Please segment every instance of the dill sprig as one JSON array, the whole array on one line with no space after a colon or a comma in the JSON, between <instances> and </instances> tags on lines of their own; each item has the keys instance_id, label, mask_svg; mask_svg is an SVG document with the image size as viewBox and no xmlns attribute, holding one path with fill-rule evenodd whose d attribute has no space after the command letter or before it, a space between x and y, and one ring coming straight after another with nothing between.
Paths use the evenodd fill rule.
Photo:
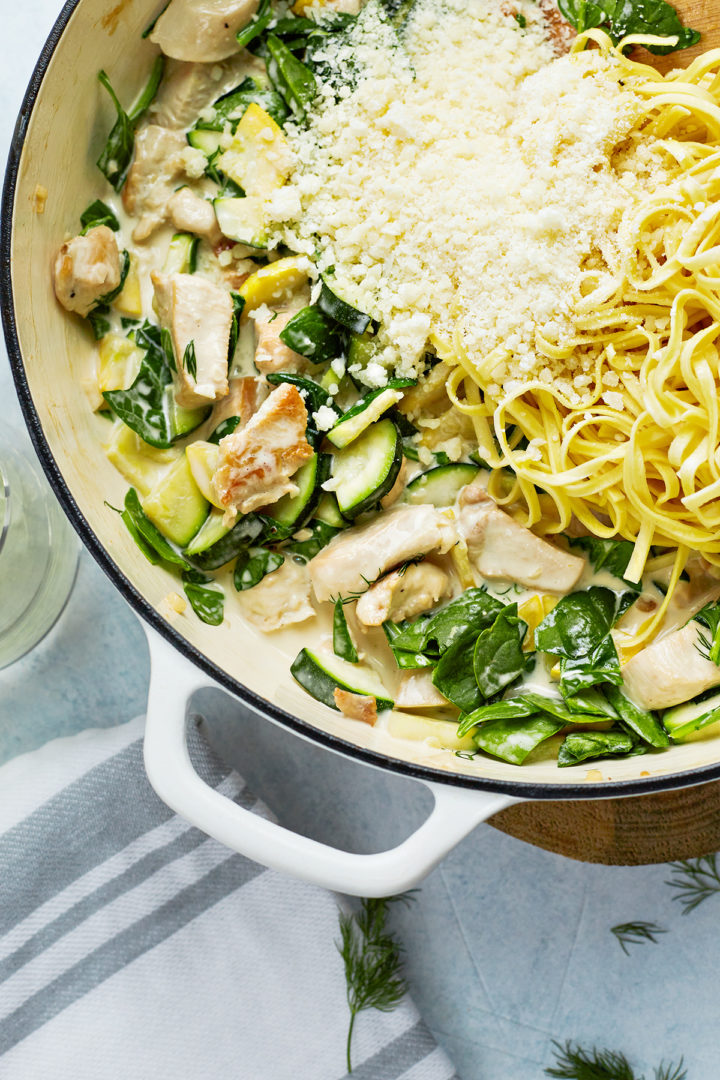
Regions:
<instances>
[{"instance_id":1,"label":"dill sprig","mask_svg":"<svg viewBox=\"0 0 720 1080\"><path fill-rule=\"evenodd\" d=\"M635 944L642 944L646 941L657 943L656 935L666 933L666 931L653 923L640 921L623 924L619 924L611 928L611 932L616 936L625 954L629 955L628 945Z\"/></svg>"},{"instance_id":2,"label":"dill sprig","mask_svg":"<svg viewBox=\"0 0 720 1080\"><path fill-rule=\"evenodd\" d=\"M670 887L679 890L673 898L683 905L683 915L687 914L709 897L720 892L720 868L717 864L717 856L713 854L694 859L670 863L671 868L677 876L666 882Z\"/></svg>"},{"instance_id":3,"label":"dill sprig","mask_svg":"<svg viewBox=\"0 0 720 1080\"><path fill-rule=\"evenodd\" d=\"M397 901L407 902L411 898L408 893L397 897L362 899L359 912L352 914L339 913L341 940L337 945L344 964L350 1020L346 1047L347 1071L352 1073L351 1048L355 1019L360 1012L372 1008L387 1012L393 1010L399 1003L407 991L407 985L401 974L403 948L386 929L389 905Z\"/></svg>"},{"instance_id":4,"label":"dill sprig","mask_svg":"<svg viewBox=\"0 0 720 1080\"><path fill-rule=\"evenodd\" d=\"M644 1080L644 1076L638 1076L622 1052L593 1048L588 1050L568 1040L564 1045L553 1041L556 1064L545 1069L546 1075L561 1080ZM687 1073L682 1057L677 1065L663 1063L654 1069L654 1080L686 1080Z\"/></svg>"}]
</instances>

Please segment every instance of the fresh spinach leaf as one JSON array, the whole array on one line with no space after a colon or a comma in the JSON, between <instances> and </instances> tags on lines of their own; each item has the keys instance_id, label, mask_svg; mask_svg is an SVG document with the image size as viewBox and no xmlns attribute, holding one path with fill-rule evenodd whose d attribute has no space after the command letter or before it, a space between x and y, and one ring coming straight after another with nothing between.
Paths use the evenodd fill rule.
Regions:
<instances>
[{"instance_id":1,"label":"fresh spinach leaf","mask_svg":"<svg viewBox=\"0 0 720 1080\"><path fill-rule=\"evenodd\" d=\"M677 44L665 46L649 46L649 50L659 56L697 44L701 36L699 32L684 27L675 8L663 0L558 0L558 7L567 20L580 32L596 27L605 30L616 44L624 37L630 34L641 34L672 37L677 36Z\"/></svg>"},{"instance_id":2,"label":"fresh spinach leaf","mask_svg":"<svg viewBox=\"0 0 720 1080\"><path fill-rule=\"evenodd\" d=\"M124 509L121 515L123 521L137 543L138 534L142 539L145 546L139 545L148 558L146 546L156 555L156 559L149 558L151 562L156 562L160 559L186 570L190 568L185 559L176 552L143 511L138 495L134 488L130 488L125 496Z\"/></svg>"},{"instance_id":3,"label":"fresh spinach leaf","mask_svg":"<svg viewBox=\"0 0 720 1080\"><path fill-rule=\"evenodd\" d=\"M307 110L314 100L317 90L316 80L311 69L295 57L288 47L276 36L270 32L267 37L267 47L270 57L267 68L271 81L290 107L301 119L305 118Z\"/></svg>"},{"instance_id":4,"label":"fresh spinach leaf","mask_svg":"<svg viewBox=\"0 0 720 1080\"><path fill-rule=\"evenodd\" d=\"M146 350L137 375L132 385L126 390L105 391L103 395L113 412L149 445L160 448L168 448L173 441L168 409L167 388L173 378L161 342L159 328L145 324L131 333L138 346Z\"/></svg>"},{"instance_id":5,"label":"fresh spinach leaf","mask_svg":"<svg viewBox=\"0 0 720 1080\"><path fill-rule=\"evenodd\" d=\"M693 616L694 620L710 631L710 637L703 634L698 634L699 646L699 652L717 666L720 666L720 603L715 601L707 604Z\"/></svg>"},{"instance_id":6,"label":"fresh spinach leaf","mask_svg":"<svg viewBox=\"0 0 720 1080\"><path fill-rule=\"evenodd\" d=\"M214 444L219 444L222 438L234 431L241 422L240 416L233 416L221 422L208 437L208 441Z\"/></svg>"},{"instance_id":7,"label":"fresh spinach leaf","mask_svg":"<svg viewBox=\"0 0 720 1080\"><path fill-rule=\"evenodd\" d=\"M604 587L593 586L589 590L574 592L562 598L535 630L535 639L538 650L571 659L587 658L599 645L635 597L629 592L616 593Z\"/></svg>"},{"instance_id":8,"label":"fresh spinach leaf","mask_svg":"<svg viewBox=\"0 0 720 1080\"><path fill-rule=\"evenodd\" d=\"M90 204L82 214L80 219L82 228L82 235L84 235L91 229L103 225L107 226L113 231L118 231L120 227L118 220L112 209L105 204L102 200L97 199Z\"/></svg>"},{"instance_id":9,"label":"fresh spinach leaf","mask_svg":"<svg viewBox=\"0 0 720 1080\"><path fill-rule=\"evenodd\" d=\"M280 127L287 118L289 111L282 97L274 90L262 86L250 77L246 77L237 88L228 92L214 102L215 117L211 122L203 121L202 127L222 131L225 123L229 121L234 129L249 105L253 103L259 105Z\"/></svg>"},{"instance_id":10,"label":"fresh spinach leaf","mask_svg":"<svg viewBox=\"0 0 720 1080\"><path fill-rule=\"evenodd\" d=\"M594 686L572 694L568 694L565 699L566 705L571 714L577 714L581 717L590 715L596 718L603 716L612 720L618 720L618 713L601 690Z\"/></svg>"},{"instance_id":11,"label":"fresh spinach leaf","mask_svg":"<svg viewBox=\"0 0 720 1080\"><path fill-rule=\"evenodd\" d=\"M459 722L457 734L461 738L477 726L494 720L517 719L530 716L537 715L539 711L531 701L523 697L514 697L483 705L471 712L464 714Z\"/></svg>"},{"instance_id":12,"label":"fresh spinach leaf","mask_svg":"<svg viewBox=\"0 0 720 1080\"><path fill-rule=\"evenodd\" d=\"M571 713L567 703L554 697L530 691L519 690L513 700L524 702L535 711L549 715L558 720L562 720L565 725L587 722L589 719L598 720L607 718L601 714L596 713L591 716L587 714L579 715Z\"/></svg>"},{"instance_id":13,"label":"fresh spinach leaf","mask_svg":"<svg viewBox=\"0 0 720 1080\"><path fill-rule=\"evenodd\" d=\"M344 606L341 599L337 599L334 606L333 627L333 650L337 656L351 663L357 663L359 659L358 654L350 633L344 611Z\"/></svg>"},{"instance_id":14,"label":"fresh spinach leaf","mask_svg":"<svg viewBox=\"0 0 720 1080\"><path fill-rule=\"evenodd\" d=\"M198 617L205 623L212 625L220 625L224 618L224 592L212 583L213 579L195 570L189 570L182 573L183 587L187 598Z\"/></svg>"},{"instance_id":15,"label":"fresh spinach leaf","mask_svg":"<svg viewBox=\"0 0 720 1080\"><path fill-rule=\"evenodd\" d=\"M579 731L568 734L561 745L558 754L558 767L570 766L589 759L595 759L609 756L626 755L633 753L643 753L644 749L636 744L635 740L628 734L614 731L602 732Z\"/></svg>"},{"instance_id":16,"label":"fresh spinach leaf","mask_svg":"<svg viewBox=\"0 0 720 1080\"><path fill-rule=\"evenodd\" d=\"M474 663L474 650L478 631L474 629L454 641L441 655L433 674L433 683L440 692L464 712L472 712L480 706L484 698L476 679Z\"/></svg>"},{"instance_id":17,"label":"fresh spinach leaf","mask_svg":"<svg viewBox=\"0 0 720 1080\"><path fill-rule=\"evenodd\" d=\"M560 689L564 697L568 698L576 696L592 687L606 683L622 685L622 678L618 656L612 637L608 634L587 656L576 658L563 658L560 665L561 669Z\"/></svg>"},{"instance_id":18,"label":"fresh spinach leaf","mask_svg":"<svg viewBox=\"0 0 720 1080\"><path fill-rule=\"evenodd\" d=\"M338 329L338 325L317 306L307 306L292 317L280 333L280 340L289 348L317 364L325 363L342 356L345 346L344 334Z\"/></svg>"},{"instance_id":19,"label":"fresh spinach leaf","mask_svg":"<svg viewBox=\"0 0 720 1080\"><path fill-rule=\"evenodd\" d=\"M426 667L432 667L434 662L421 652L408 647L397 647L396 642L397 638L403 635L405 644L409 645L414 632L419 643L422 639L424 632L424 624L419 619L414 623L407 623L397 624L389 621L383 622L383 629L394 657L399 668L404 669Z\"/></svg>"},{"instance_id":20,"label":"fresh spinach leaf","mask_svg":"<svg viewBox=\"0 0 720 1080\"><path fill-rule=\"evenodd\" d=\"M439 611L427 621L419 650L431 656L439 656L455 642L473 631L475 636L492 623L504 605L482 588L470 588ZM396 646L405 649L406 631L396 641ZM410 651L419 647L414 644L410 644ZM413 643L413 637L408 638Z\"/></svg>"},{"instance_id":21,"label":"fresh spinach leaf","mask_svg":"<svg viewBox=\"0 0 720 1080\"><path fill-rule=\"evenodd\" d=\"M493 624L478 635L474 650L474 671L477 685L485 698L490 698L512 683L524 672L527 657L522 650L522 642L528 626L519 616L517 604L512 604L505 607L497 616Z\"/></svg>"},{"instance_id":22,"label":"fresh spinach leaf","mask_svg":"<svg viewBox=\"0 0 720 1080\"><path fill-rule=\"evenodd\" d=\"M272 19L274 14L270 0L261 0L257 10L246 26L239 30L236 36L240 48L246 48L255 38L264 33Z\"/></svg>"},{"instance_id":23,"label":"fresh spinach leaf","mask_svg":"<svg viewBox=\"0 0 720 1080\"><path fill-rule=\"evenodd\" d=\"M309 524L312 535L304 540L294 540L287 544L285 550L292 553L299 560L308 561L327 545L334 536L342 530L323 521L316 519Z\"/></svg>"},{"instance_id":24,"label":"fresh spinach leaf","mask_svg":"<svg viewBox=\"0 0 720 1080\"><path fill-rule=\"evenodd\" d=\"M480 726L473 737L479 749L512 764L521 765L532 751L544 741L557 733L565 726L564 722L543 714L518 718L504 718L491 721Z\"/></svg>"},{"instance_id":25,"label":"fresh spinach leaf","mask_svg":"<svg viewBox=\"0 0 720 1080\"><path fill-rule=\"evenodd\" d=\"M605 694L624 724L628 727L641 739L653 747L661 748L669 746L669 737L660 720L654 713L641 709L632 703L616 686L608 685L605 689Z\"/></svg>"},{"instance_id":26,"label":"fresh spinach leaf","mask_svg":"<svg viewBox=\"0 0 720 1080\"><path fill-rule=\"evenodd\" d=\"M245 305L245 299L237 293L231 292L230 294L233 306L233 312L229 342L228 355L228 366L232 364L239 336L240 322L240 318Z\"/></svg>"},{"instance_id":27,"label":"fresh spinach leaf","mask_svg":"<svg viewBox=\"0 0 720 1080\"><path fill-rule=\"evenodd\" d=\"M278 569L284 562L283 554L261 546L253 546L240 551L238 555L233 578L236 591L244 591L252 588L258 584L269 574Z\"/></svg>"},{"instance_id":28,"label":"fresh spinach leaf","mask_svg":"<svg viewBox=\"0 0 720 1080\"><path fill-rule=\"evenodd\" d=\"M115 190L119 192L124 185L132 160L134 149L134 133L137 122L155 97L164 71L164 57L158 56L153 65L149 79L136 104L130 112L126 113L113 89L106 72L101 70L98 75L99 80L110 96L116 111L116 120L97 163L98 167Z\"/></svg>"},{"instance_id":29,"label":"fresh spinach leaf","mask_svg":"<svg viewBox=\"0 0 720 1080\"><path fill-rule=\"evenodd\" d=\"M604 570L623 581L628 588L636 592L640 592L642 587L640 583L627 581L624 575L633 553L635 547L631 541L625 540L604 539L592 536L568 538L570 546L579 548L586 552L591 563L596 571Z\"/></svg>"},{"instance_id":30,"label":"fresh spinach leaf","mask_svg":"<svg viewBox=\"0 0 720 1080\"><path fill-rule=\"evenodd\" d=\"M110 312L107 305L98 305L87 314L86 319L90 326L96 340L100 340L111 331L112 325L107 317Z\"/></svg>"}]
</instances>

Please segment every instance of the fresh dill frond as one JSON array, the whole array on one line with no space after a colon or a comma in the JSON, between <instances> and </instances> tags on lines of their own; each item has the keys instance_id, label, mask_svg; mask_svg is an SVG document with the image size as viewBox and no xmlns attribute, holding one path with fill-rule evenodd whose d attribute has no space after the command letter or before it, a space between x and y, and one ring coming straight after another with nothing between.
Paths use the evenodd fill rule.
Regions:
<instances>
[{"instance_id":1,"label":"fresh dill frond","mask_svg":"<svg viewBox=\"0 0 720 1080\"><path fill-rule=\"evenodd\" d=\"M344 964L350 1020L346 1048L347 1072L352 1072L351 1047L355 1019L360 1012L372 1008L387 1012L397 1007L407 991L407 985L401 974L403 955L402 947L387 930L387 919L390 904L397 901L408 902L412 897L408 894L396 897L361 899L359 911L353 914L339 913L341 941L337 945Z\"/></svg>"},{"instance_id":2,"label":"fresh dill frond","mask_svg":"<svg viewBox=\"0 0 720 1080\"><path fill-rule=\"evenodd\" d=\"M622 1052L594 1048L588 1050L568 1040L564 1045L553 1041L556 1064L545 1069L546 1075L561 1080L644 1080L644 1076L638 1076ZM654 1080L688 1080L682 1057L677 1065L663 1063L654 1069Z\"/></svg>"},{"instance_id":3,"label":"fresh dill frond","mask_svg":"<svg viewBox=\"0 0 720 1080\"><path fill-rule=\"evenodd\" d=\"M642 944L646 941L657 943L656 935L666 933L666 931L653 923L640 921L623 924L619 924L611 928L611 932L616 936L625 954L629 955L628 945L635 944Z\"/></svg>"},{"instance_id":4,"label":"fresh dill frond","mask_svg":"<svg viewBox=\"0 0 720 1080\"><path fill-rule=\"evenodd\" d=\"M665 883L678 891L673 898L682 904L684 915L689 913L710 896L720 892L720 868L717 864L717 856L714 854L694 859L670 863L671 869L678 875Z\"/></svg>"}]
</instances>

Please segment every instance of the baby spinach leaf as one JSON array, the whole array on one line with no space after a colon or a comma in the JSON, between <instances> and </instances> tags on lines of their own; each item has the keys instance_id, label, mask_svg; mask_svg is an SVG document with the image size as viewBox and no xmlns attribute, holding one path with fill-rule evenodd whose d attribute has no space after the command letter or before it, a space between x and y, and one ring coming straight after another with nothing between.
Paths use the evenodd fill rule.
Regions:
<instances>
[{"instance_id":1,"label":"baby spinach leaf","mask_svg":"<svg viewBox=\"0 0 720 1080\"><path fill-rule=\"evenodd\" d=\"M148 560L155 563L160 559L186 570L190 567L185 559L177 553L146 515L143 510L137 493L134 488L130 488L125 497L124 504L125 508L121 515L123 521L137 543L138 534L142 539L145 546L138 544L147 556L146 545L158 558Z\"/></svg>"},{"instance_id":2,"label":"baby spinach leaf","mask_svg":"<svg viewBox=\"0 0 720 1080\"><path fill-rule=\"evenodd\" d=\"M424 626L427 621L418 620L414 623L406 623L397 624L389 621L383 622L383 629L394 657L399 668L409 668L432 667L434 662L420 651L414 651L410 646L413 633L418 643L422 641L424 633ZM405 644L401 647L396 646L397 639L402 636Z\"/></svg>"},{"instance_id":3,"label":"baby spinach leaf","mask_svg":"<svg viewBox=\"0 0 720 1080\"><path fill-rule=\"evenodd\" d=\"M214 103L215 118L211 122L203 121L202 127L222 131L225 123L229 120L234 129L249 105L254 103L260 106L280 127L287 118L289 111L282 97L274 90L262 86L250 77L246 77L239 86L220 97Z\"/></svg>"},{"instance_id":4,"label":"baby spinach leaf","mask_svg":"<svg viewBox=\"0 0 720 1080\"><path fill-rule=\"evenodd\" d=\"M97 162L98 167L116 191L120 191L124 185L132 160L134 149L134 134L137 123L156 95L164 71L164 57L158 56L153 65L149 79L136 104L130 112L126 113L113 89L106 72L101 70L98 75L98 79L110 95L116 111L116 121L109 135L100 157Z\"/></svg>"},{"instance_id":5,"label":"baby spinach leaf","mask_svg":"<svg viewBox=\"0 0 720 1080\"><path fill-rule=\"evenodd\" d=\"M718 666L720 666L720 604L716 601L707 604L692 617L711 632L709 637L703 634L698 634L699 650L705 657Z\"/></svg>"},{"instance_id":6,"label":"baby spinach leaf","mask_svg":"<svg viewBox=\"0 0 720 1080\"><path fill-rule=\"evenodd\" d=\"M112 325L107 317L110 313L108 305L98 305L87 314L86 319L90 326L96 340L100 340L111 331Z\"/></svg>"},{"instance_id":7,"label":"baby spinach leaf","mask_svg":"<svg viewBox=\"0 0 720 1080\"><path fill-rule=\"evenodd\" d=\"M491 624L504 606L484 589L471 587L428 620L420 647L421 651L434 655L440 655L455 642L472 631L477 634ZM401 648L405 647L404 640L398 639L395 644Z\"/></svg>"},{"instance_id":8,"label":"baby spinach leaf","mask_svg":"<svg viewBox=\"0 0 720 1080\"><path fill-rule=\"evenodd\" d=\"M118 220L112 209L105 204L102 200L97 199L90 204L82 214L80 219L82 228L82 235L85 235L90 229L103 225L107 226L113 231L118 231L120 227Z\"/></svg>"},{"instance_id":9,"label":"baby spinach leaf","mask_svg":"<svg viewBox=\"0 0 720 1080\"><path fill-rule=\"evenodd\" d=\"M562 658L561 663L561 673L560 690L566 698L576 696L594 686L605 683L623 684L619 661L612 637L608 634L592 652L586 656L577 658Z\"/></svg>"},{"instance_id":10,"label":"baby spinach leaf","mask_svg":"<svg viewBox=\"0 0 720 1080\"><path fill-rule=\"evenodd\" d=\"M285 550L292 553L297 560L308 561L327 545L334 536L342 530L323 521L315 519L309 525L312 535L304 540L294 540L285 546Z\"/></svg>"},{"instance_id":11,"label":"baby spinach leaf","mask_svg":"<svg viewBox=\"0 0 720 1080\"><path fill-rule=\"evenodd\" d=\"M669 737L660 720L654 713L641 709L632 703L616 686L610 685L605 687L605 695L624 723L628 727L645 742L654 747L660 748L669 746Z\"/></svg>"},{"instance_id":12,"label":"baby spinach leaf","mask_svg":"<svg viewBox=\"0 0 720 1080\"><path fill-rule=\"evenodd\" d=\"M518 718L504 718L491 721L480 726L473 737L478 747L485 752L512 764L521 765L532 751L545 740L558 733L564 727L564 722L543 714Z\"/></svg>"},{"instance_id":13,"label":"baby spinach leaf","mask_svg":"<svg viewBox=\"0 0 720 1080\"><path fill-rule=\"evenodd\" d=\"M237 32L236 37L240 48L246 48L255 38L264 33L272 19L274 14L270 0L261 0L257 10L247 25Z\"/></svg>"},{"instance_id":14,"label":"baby spinach leaf","mask_svg":"<svg viewBox=\"0 0 720 1080\"><path fill-rule=\"evenodd\" d=\"M586 713L581 716L571 712L566 702L551 696L530 691L519 690L514 697L515 702L524 702L535 711L544 713L558 720L562 720L565 725L588 721L589 717ZM602 715L592 714L592 720L606 719Z\"/></svg>"},{"instance_id":15,"label":"baby spinach leaf","mask_svg":"<svg viewBox=\"0 0 720 1080\"><path fill-rule=\"evenodd\" d=\"M266 68L271 80L290 107L301 119L305 118L307 110L314 100L317 90L316 80L310 68L296 58L287 46L271 32L267 37L267 48L271 58Z\"/></svg>"},{"instance_id":16,"label":"baby spinach leaf","mask_svg":"<svg viewBox=\"0 0 720 1080\"><path fill-rule=\"evenodd\" d=\"M604 587L594 586L587 590L575 592L561 598L553 609L540 624L534 633L538 650L571 659L585 658L599 646L617 620L634 598L632 593L624 592L618 594Z\"/></svg>"},{"instance_id":17,"label":"baby spinach leaf","mask_svg":"<svg viewBox=\"0 0 720 1080\"><path fill-rule=\"evenodd\" d=\"M237 591L244 591L252 588L258 584L269 574L278 569L284 563L284 557L282 553L270 550L261 546L254 546L239 551L233 577L235 587Z\"/></svg>"},{"instance_id":18,"label":"baby spinach leaf","mask_svg":"<svg viewBox=\"0 0 720 1080\"><path fill-rule=\"evenodd\" d=\"M168 448L172 443L172 434L168 405L167 389L172 380L172 375L161 339L161 333L158 327L146 323L132 331L131 336L140 347L146 350L135 380L127 390L105 391L103 395L113 412L149 445L160 448Z\"/></svg>"},{"instance_id":19,"label":"baby spinach leaf","mask_svg":"<svg viewBox=\"0 0 720 1080\"><path fill-rule=\"evenodd\" d=\"M469 733L474 727L493 720L516 719L536 715L539 711L531 701L524 697L515 697L483 705L473 711L462 716L459 722L457 734L461 737Z\"/></svg>"},{"instance_id":20,"label":"baby spinach leaf","mask_svg":"<svg viewBox=\"0 0 720 1080\"><path fill-rule=\"evenodd\" d=\"M604 570L623 581L628 588L636 592L641 591L641 583L627 581L624 577L625 572L634 550L632 541L624 540L604 539L592 536L569 538L570 546L580 548L587 553L589 559L596 571Z\"/></svg>"},{"instance_id":21,"label":"baby spinach leaf","mask_svg":"<svg viewBox=\"0 0 720 1080\"><path fill-rule=\"evenodd\" d=\"M239 336L240 322L240 318L245 305L245 299L237 293L231 291L230 294L233 306L233 312L229 342L228 355L228 365L230 366L233 360Z\"/></svg>"},{"instance_id":22,"label":"baby spinach leaf","mask_svg":"<svg viewBox=\"0 0 720 1080\"><path fill-rule=\"evenodd\" d=\"M359 658L347 624L342 600L338 599L335 603L333 621L333 649L335 654L341 658L351 663L357 663Z\"/></svg>"},{"instance_id":23,"label":"baby spinach leaf","mask_svg":"<svg viewBox=\"0 0 720 1080\"><path fill-rule=\"evenodd\" d=\"M210 625L220 625L224 618L224 592L212 583L213 579L195 570L187 570L182 573L183 589L193 609L201 621Z\"/></svg>"},{"instance_id":24,"label":"baby spinach leaf","mask_svg":"<svg viewBox=\"0 0 720 1080\"><path fill-rule=\"evenodd\" d=\"M577 731L567 735L558 752L558 767L570 766L586 760L610 756L644 753L644 748L638 746L632 736L625 733L612 731L603 732Z\"/></svg>"},{"instance_id":25,"label":"baby spinach leaf","mask_svg":"<svg viewBox=\"0 0 720 1080\"><path fill-rule=\"evenodd\" d=\"M478 687L486 698L494 696L517 679L525 669L526 656L522 650L522 641L528 626L518 615L517 603L505 607L497 616L493 624L478 635L474 650L474 672Z\"/></svg>"},{"instance_id":26,"label":"baby spinach leaf","mask_svg":"<svg viewBox=\"0 0 720 1080\"><path fill-rule=\"evenodd\" d=\"M241 422L240 416L234 416L228 418L220 423L208 437L208 441L214 444L218 444L225 436L232 433Z\"/></svg>"},{"instance_id":27,"label":"baby spinach leaf","mask_svg":"<svg viewBox=\"0 0 720 1080\"><path fill-rule=\"evenodd\" d=\"M463 636L454 640L453 644L443 651L433 674L433 683L442 694L456 705L464 712L472 712L480 706L483 700L483 695L476 680L474 662L474 649L478 630L472 629Z\"/></svg>"},{"instance_id":28,"label":"baby spinach leaf","mask_svg":"<svg viewBox=\"0 0 720 1080\"><path fill-rule=\"evenodd\" d=\"M571 714L580 714L574 718L576 723L584 716L589 715L596 717L603 716L613 720L618 720L618 713L610 703L603 692L595 687L590 687L573 694L568 694L565 699L566 705Z\"/></svg>"},{"instance_id":29,"label":"baby spinach leaf","mask_svg":"<svg viewBox=\"0 0 720 1080\"><path fill-rule=\"evenodd\" d=\"M343 354L345 345L344 336L334 321L330 318L317 306L307 306L294 315L279 334L280 340L289 348L317 364L325 363L337 358Z\"/></svg>"},{"instance_id":30,"label":"baby spinach leaf","mask_svg":"<svg viewBox=\"0 0 720 1080\"><path fill-rule=\"evenodd\" d=\"M580 32L596 27L605 30L616 44L624 37L630 34L642 34L673 37L677 35L678 43L665 46L648 46L651 52L661 55L697 44L702 36L695 30L684 28L676 9L664 0L558 0L558 7L567 20Z\"/></svg>"}]
</instances>

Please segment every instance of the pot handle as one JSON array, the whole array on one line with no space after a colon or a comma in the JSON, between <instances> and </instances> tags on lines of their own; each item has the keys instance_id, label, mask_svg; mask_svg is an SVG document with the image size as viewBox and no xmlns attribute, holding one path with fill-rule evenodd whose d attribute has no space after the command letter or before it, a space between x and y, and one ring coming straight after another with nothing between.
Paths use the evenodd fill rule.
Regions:
<instances>
[{"instance_id":1,"label":"pot handle","mask_svg":"<svg viewBox=\"0 0 720 1080\"><path fill-rule=\"evenodd\" d=\"M242 807L207 785L198 775L191 762L186 741L186 716L188 699L197 689L217 685L183 658L158 633L145 625L151 656L151 673L144 751L148 779L159 797L178 814L229 848L261 864L335 891L365 897L389 896L406 891L425 877L450 850L482 821L518 800L513 797L422 781L432 791L435 803L430 815L414 833L393 849L373 854L357 854L343 851L297 834Z\"/></svg>"}]
</instances>

